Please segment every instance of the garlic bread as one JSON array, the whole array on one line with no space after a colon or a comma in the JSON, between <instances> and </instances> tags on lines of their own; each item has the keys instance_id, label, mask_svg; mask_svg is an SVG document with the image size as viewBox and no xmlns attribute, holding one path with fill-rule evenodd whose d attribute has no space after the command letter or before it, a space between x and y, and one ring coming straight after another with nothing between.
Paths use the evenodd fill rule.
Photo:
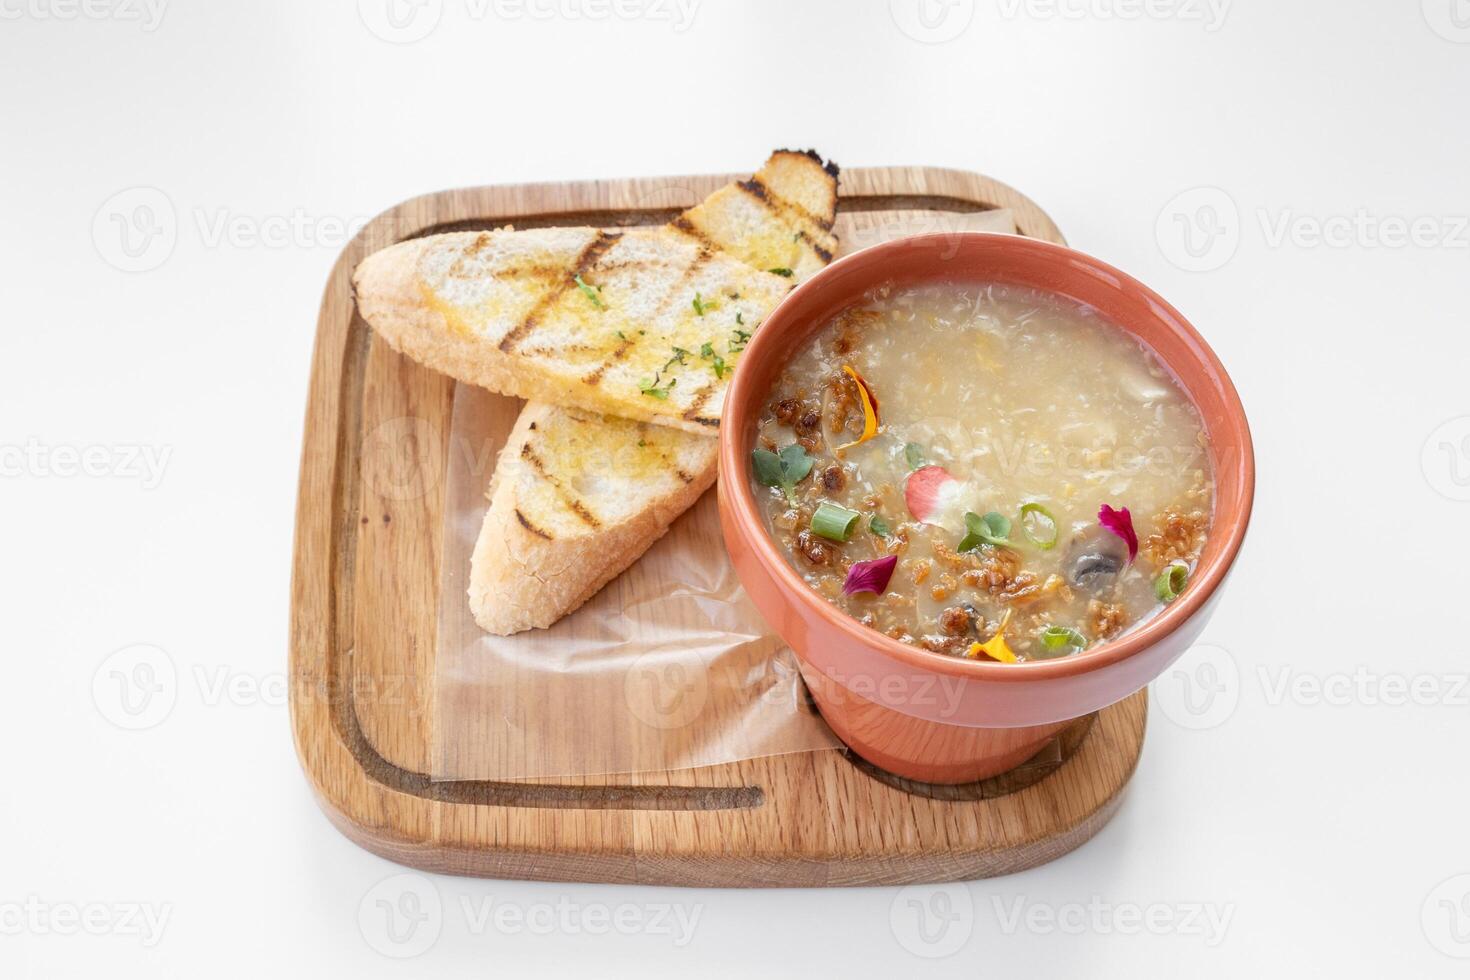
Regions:
<instances>
[{"instance_id":1,"label":"garlic bread","mask_svg":"<svg viewBox=\"0 0 1470 980\"><path fill-rule=\"evenodd\" d=\"M731 366L748 333L780 300L800 276L831 259L836 170L812 155L779 150L753 178L729 185L666 226L610 232L585 227L449 233L404 242L370 255L354 272L360 314L390 345L421 363L461 380L506 394L700 432L716 428Z\"/></svg>"},{"instance_id":2,"label":"garlic bread","mask_svg":"<svg viewBox=\"0 0 1470 980\"><path fill-rule=\"evenodd\" d=\"M717 442L711 437L532 401L525 406L499 460L490 491L490 502L473 555L469 599L478 624L491 633L504 634L548 626L581 605L646 551L715 480ZM669 227L695 240L707 253L725 252L756 268L791 270L793 281L826 264L838 244L831 231L836 201L836 167L822 164L815 154L777 151L754 178L724 187L673 220ZM682 361L696 363L723 376L731 367L754 324L737 311L729 335L683 349ZM717 316L722 298L700 292L696 316ZM673 350L661 373L677 383L681 357Z\"/></svg>"},{"instance_id":3,"label":"garlic bread","mask_svg":"<svg viewBox=\"0 0 1470 980\"><path fill-rule=\"evenodd\" d=\"M580 228L443 235L405 243L368 257L355 276L360 308L370 324L403 353L463 381L533 399L525 406L498 461L488 496L490 502L472 558L469 598L477 622L487 631L503 635L549 625L577 608L644 553L716 479L716 427L726 383L752 330L792 285L832 259L837 169L810 152L776 151L753 177L727 185L662 227L611 234Z\"/></svg>"},{"instance_id":4,"label":"garlic bread","mask_svg":"<svg viewBox=\"0 0 1470 980\"><path fill-rule=\"evenodd\" d=\"M798 282L832 261L838 243L832 231L836 208L838 167L834 164L824 164L816 153L777 150L754 176L725 186L672 221L672 226L757 268L790 270Z\"/></svg>"},{"instance_id":5,"label":"garlic bread","mask_svg":"<svg viewBox=\"0 0 1470 980\"><path fill-rule=\"evenodd\" d=\"M497 463L486 516L472 556L469 599L475 619L486 631L504 635L531 628L545 628L582 604L638 558L667 531L671 521L696 501L715 480L717 440L668 427L531 402L522 412Z\"/></svg>"}]
</instances>

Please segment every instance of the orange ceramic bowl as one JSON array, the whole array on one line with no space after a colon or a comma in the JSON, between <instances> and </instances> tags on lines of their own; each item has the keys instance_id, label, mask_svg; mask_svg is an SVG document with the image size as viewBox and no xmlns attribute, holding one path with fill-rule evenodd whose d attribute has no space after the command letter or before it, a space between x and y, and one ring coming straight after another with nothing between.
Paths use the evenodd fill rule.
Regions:
<instances>
[{"instance_id":1,"label":"orange ceramic bowl","mask_svg":"<svg viewBox=\"0 0 1470 980\"><path fill-rule=\"evenodd\" d=\"M918 236L874 246L837 261L794 290L763 323L743 353L723 408L720 436L719 506L724 537L739 578L768 622L793 649L819 708L837 735L865 759L898 775L930 782L963 782L989 777L1023 762L1072 719L1121 700L1145 686L1191 646L1206 624L1247 530L1254 490L1254 459L1248 423L1234 386L1209 346L1177 311L1148 287L1102 261L1063 247L1011 235L973 233ZM786 562L764 526L751 486L750 459L759 411L775 379L796 349L829 319L883 282L901 287L947 281L1007 283L1035 288L1083 302L1144 343L1172 373L1198 409L1209 440L1216 487L1212 532L1186 591L1156 617L1114 640L1068 658L1012 664L954 658L900 643L857 622L812 591Z\"/></svg>"}]
</instances>

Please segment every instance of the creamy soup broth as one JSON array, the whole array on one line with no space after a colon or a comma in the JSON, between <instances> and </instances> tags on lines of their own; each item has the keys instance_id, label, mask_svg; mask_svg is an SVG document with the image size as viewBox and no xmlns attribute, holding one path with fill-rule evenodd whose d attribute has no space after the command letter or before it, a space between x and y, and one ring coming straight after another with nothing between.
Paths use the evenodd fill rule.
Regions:
<instances>
[{"instance_id":1,"label":"creamy soup broth","mask_svg":"<svg viewBox=\"0 0 1470 980\"><path fill-rule=\"evenodd\" d=\"M1208 533L1212 486L1205 438L1197 412L1155 356L1083 305L1014 286L941 284L907 289L879 289L823 327L792 359L766 400L754 451L757 494L768 528L789 562L813 589L861 622L892 637L939 653L1011 661L1072 655L1124 632L1185 590ZM888 566L894 565L882 591L843 592ZM1138 547L1132 556L1126 524L1131 520ZM853 566L892 556L894 562Z\"/></svg>"}]
</instances>

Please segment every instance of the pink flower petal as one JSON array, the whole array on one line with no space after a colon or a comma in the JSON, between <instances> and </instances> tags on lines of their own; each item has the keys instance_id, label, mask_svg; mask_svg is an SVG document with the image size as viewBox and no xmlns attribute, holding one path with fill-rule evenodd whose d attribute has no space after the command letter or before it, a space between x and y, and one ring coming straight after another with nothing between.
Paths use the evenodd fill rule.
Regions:
<instances>
[{"instance_id":1,"label":"pink flower petal","mask_svg":"<svg viewBox=\"0 0 1470 980\"><path fill-rule=\"evenodd\" d=\"M947 486L955 482L955 478L939 465L926 465L910 473L906 480L904 490L905 501L909 511L914 518L922 522L929 522L941 505L941 498Z\"/></svg>"},{"instance_id":2,"label":"pink flower petal","mask_svg":"<svg viewBox=\"0 0 1470 980\"><path fill-rule=\"evenodd\" d=\"M1102 527L1121 538L1127 544L1130 563L1136 559L1139 547L1138 538L1132 523L1130 511L1125 507L1117 510L1104 503L1098 512L1098 522Z\"/></svg>"},{"instance_id":3,"label":"pink flower petal","mask_svg":"<svg viewBox=\"0 0 1470 980\"><path fill-rule=\"evenodd\" d=\"M844 595L851 595L862 592L872 592L880 595L885 591L897 564L898 555L889 555L880 558L856 562L850 567L842 590Z\"/></svg>"}]
</instances>

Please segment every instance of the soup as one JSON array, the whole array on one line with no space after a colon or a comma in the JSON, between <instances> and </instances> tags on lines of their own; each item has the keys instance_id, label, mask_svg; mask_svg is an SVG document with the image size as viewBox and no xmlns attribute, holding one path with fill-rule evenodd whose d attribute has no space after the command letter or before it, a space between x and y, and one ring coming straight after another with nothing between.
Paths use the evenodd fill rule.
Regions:
<instances>
[{"instance_id":1,"label":"soup","mask_svg":"<svg viewBox=\"0 0 1470 980\"><path fill-rule=\"evenodd\" d=\"M1073 655L1135 627L1185 590L1209 531L1212 485L1205 436L1196 410L1153 354L1082 304L1023 288L996 284L940 284L904 289L880 288L823 326L795 355L772 387L759 418L751 470L764 522L788 562L816 592L867 626L935 653L1012 662Z\"/></svg>"}]
</instances>

